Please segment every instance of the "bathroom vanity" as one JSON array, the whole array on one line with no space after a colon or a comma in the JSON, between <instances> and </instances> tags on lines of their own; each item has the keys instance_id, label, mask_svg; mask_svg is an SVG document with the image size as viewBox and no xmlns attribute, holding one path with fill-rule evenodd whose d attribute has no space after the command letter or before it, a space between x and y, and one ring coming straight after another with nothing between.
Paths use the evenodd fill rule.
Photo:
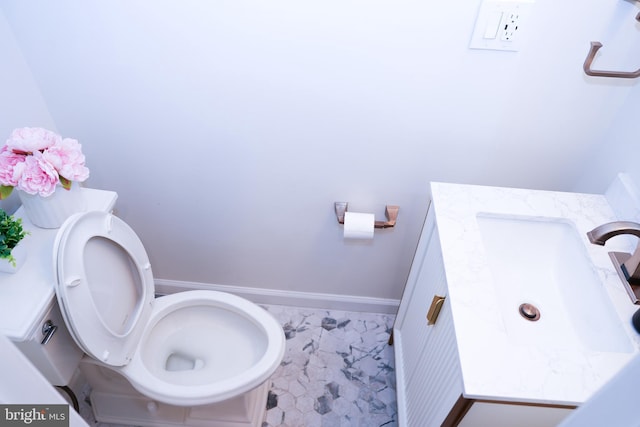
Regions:
<instances>
[{"instance_id":1,"label":"bathroom vanity","mask_svg":"<svg viewBox=\"0 0 640 427\"><path fill-rule=\"evenodd\" d=\"M54 288L53 245L58 229L45 229L34 226L26 216L21 206L14 215L23 219L23 228L31 233L24 240L27 253L25 264L14 274L0 273L0 333L8 337L27 357L39 370L51 384L60 386L68 384L83 354L73 341L66 328L56 301ZM81 188L88 210L112 211L117 198L116 192Z\"/></svg>"},{"instance_id":2,"label":"bathroom vanity","mask_svg":"<svg viewBox=\"0 0 640 427\"><path fill-rule=\"evenodd\" d=\"M590 244L585 233L599 225L616 219L604 196L438 183L431 183L432 199L393 330L396 364L399 422L401 426L555 426L575 408L586 400L638 353L640 342L629 321L637 308L629 299L606 253L623 244L612 240L605 248Z\"/></svg>"}]
</instances>

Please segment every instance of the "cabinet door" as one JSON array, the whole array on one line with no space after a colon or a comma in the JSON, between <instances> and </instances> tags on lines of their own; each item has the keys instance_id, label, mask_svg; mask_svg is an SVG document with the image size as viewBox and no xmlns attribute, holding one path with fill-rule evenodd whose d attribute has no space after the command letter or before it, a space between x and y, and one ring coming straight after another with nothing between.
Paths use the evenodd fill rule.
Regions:
<instances>
[{"instance_id":1,"label":"cabinet door","mask_svg":"<svg viewBox=\"0 0 640 427\"><path fill-rule=\"evenodd\" d=\"M462 392L462 384L450 306L446 300L434 325L428 325L426 317L435 294L446 297L447 291L446 280L437 230L432 215L428 215L404 294L402 299L394 334L398 388L399 422L401 426L440 426ZM428 241L422 241L426 237Z\"/></svg>"},{"instance_id":2,"label":"cabinet door","mask_svg":"<svg viewBox=\"0 0 640 427\"><path fill-rule=\"evenodd\" d=\"M426 260L430 254L433 259L434 249L433 235L435 231L434 215L430 208L427 216L405 289L395 325L394 336L396 347L402 349L402 362L404 373L404 378L410 379L417 366L428 330L424 327L426 323L426 311L433 297L436 288L429 285L429 273L433 268L433 260Z\"/></svg>"}]
</instances>

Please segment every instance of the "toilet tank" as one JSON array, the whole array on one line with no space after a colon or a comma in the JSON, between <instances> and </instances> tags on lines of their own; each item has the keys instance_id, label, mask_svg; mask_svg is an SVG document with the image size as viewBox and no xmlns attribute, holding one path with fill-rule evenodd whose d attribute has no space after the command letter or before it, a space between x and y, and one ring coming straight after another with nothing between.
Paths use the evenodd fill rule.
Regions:
<instances>
[{"instance_id":1,"label":"toilet tank","mask_svg":"<svg viewBox=\"0 0 640 427\"><path fill-rule=\"evenodd\" d=\"M83 353L76 344L68 331L56 300L54 299L49 306L44 315L35 325L24 341L14 341L14 343L45 377L51 384L61 386L69 384L71 378L78 366ZM47 336L45 324L49 324L57 328Z\"/></svg>"},{"instance_id":2,"label":"toilet tank","mask_svg":"<svg viewBox=\"0 0 640 427\"><path fill-rule=\"evenodd\" d=\"M30 233L24 240L27 252L25 262L22 267L12 274L0 272L0 333L9 338L45 377L52 385L67 385L78 366L83 353L70 335L58 306L54 286L55 277L53 270L53 246L58 230L34 227L21 206L13 215L22 219L24 228ZM88 210L111 211L117 199L117 193L110 191L81 188ZM57 328L48 341L44 343L43 327L48 320Z\"/></svg>"}]
</instances>

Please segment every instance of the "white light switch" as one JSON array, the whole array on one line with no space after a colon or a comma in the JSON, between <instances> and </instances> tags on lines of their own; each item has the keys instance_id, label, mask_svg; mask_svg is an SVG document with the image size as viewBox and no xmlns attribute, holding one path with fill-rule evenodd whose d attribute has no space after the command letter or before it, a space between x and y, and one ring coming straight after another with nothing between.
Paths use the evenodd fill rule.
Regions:
<instances>
[{"instance_id":1,"label":"white light switch","mask_svg":"<svg viewBox=\"0 0 640 427\"><path fill-rule=\"evenodd\" d=\"M486 26L484 35L484 39L495 39L497 36L502 21L503 13L499 11L493 11L488 18Z\"/></svg>"},{"instance_id":2,"label":"white light switch","mask_svg":"<svg viewBox=\"0 0 640 427\"><path fill-rule=\"evenodd\" d=\"M469 47L473 49L505 50L510 51L519 51L523 38L523 28L526 33L527 19L534 1L532 0L484 0L481 5Z\"/></svg>"}]
</instances>

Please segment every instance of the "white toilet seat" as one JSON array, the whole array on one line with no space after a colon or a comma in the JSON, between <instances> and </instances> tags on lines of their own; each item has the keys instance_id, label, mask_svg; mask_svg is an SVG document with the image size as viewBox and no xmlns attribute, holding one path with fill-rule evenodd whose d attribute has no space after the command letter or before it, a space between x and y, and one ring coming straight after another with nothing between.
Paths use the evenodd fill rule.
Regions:
<instances>
[{"instance_id":1,"label":"white toilet seat","mask_svg":"<svg viewBox=\"0 0 640 427\"><path fill-rule=\"evenodd\" d=\"M73 215L61 228L54 243L54 267L57 279L56 292L62 312L76 342L88 354L110 366L123 366L131 360L151 314L154 295L154 284L150 265L144 246L135 233L124 221L110 214L96 211Z\"/></svg>"},{"instance_id":2,"label":"white toilet seat","mask_svg":"<svg viewBox=\"0 0 640 427\"><path fill-rule=\"evenodd\" d=\"M110 214L96 211L77 214L67 220L58 233L54 246L54 260L57 298L70 333L76 342L89 356L119 372L140 392L161 402L184 406L202 405L222 401L259 386L275 371L284 354L285 340L282 328L274 318L260 307L240 297L220 292L204 290L182 292L155 299L152 273L147 254L138 236L125 222Z\"/></svg>"}]
</instances>

